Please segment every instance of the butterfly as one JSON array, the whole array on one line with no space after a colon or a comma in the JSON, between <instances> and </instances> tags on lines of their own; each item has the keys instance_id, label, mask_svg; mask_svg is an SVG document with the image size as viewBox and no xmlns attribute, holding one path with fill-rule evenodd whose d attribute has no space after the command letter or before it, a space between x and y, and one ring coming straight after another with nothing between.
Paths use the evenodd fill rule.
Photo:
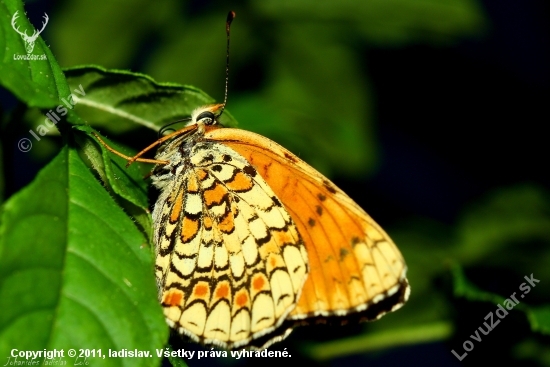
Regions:
<instances>
[{"instance_id":1,"label":"butterfly","mask_svg":"<svg viewBox=\"0 0 550 367\"><path fill-rule=\"evenodd\" d=\"M409 297L410 290L406 275L406 264L398 248L380 226L376 224L366 212L332 182L291 152L265 137L245 130L222 127L219 122L227 101L227 77L226 73L226 96L223 103L204 106L194 109L186 127L164 136L133 157L128 157L111 148L95 133L96 138L112 152L128 160L128 164L138 161L156 164L151 173L152 183L160 192L152 213L156 259L155 270L160 302L167 322L173 329L197 342L229 349L242 348L264 348L285 338L296 325L329 320L374 320L401 307ZM140 158L142 154L158 144L155 159ZM228 45L230 24L235 14L230 12L227 23Z\"/></svg>"}]
</instances>

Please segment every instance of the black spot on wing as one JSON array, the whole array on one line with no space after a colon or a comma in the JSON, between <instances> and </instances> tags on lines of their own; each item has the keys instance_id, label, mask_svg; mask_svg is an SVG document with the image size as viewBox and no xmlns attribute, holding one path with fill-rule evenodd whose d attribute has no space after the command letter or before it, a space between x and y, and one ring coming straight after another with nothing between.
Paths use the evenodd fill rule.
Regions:
<instances>
[{"instance_id":1,"label":"black spot on wing","mask_svg":"<svg viewBox=\"0 0 550 367\"><path fill-rule=\"evenodd\" d=\"M332 183L327 180L323 180L323 184L324 186L330 193L334 194L336 193L336 189L334 187Z\"/></svg>"},{"instance_id":2,"label":"black spot on wing","mask_svg":"<svg viewBox=\"0 0 550 367\"><path fill-rule=\"evenodd\" d=\"M244 172L252 177L255 177L257 173L255 169L251 166L245 166L243 169Z\"/></svg>"},{"instance_id":3,"label":"black spot on wing","mask_svg":"<svg viewBox=\"0 0 550 367\"><path fill-rule=\"evenodd\" d=\"M256 239L256 243L260 246L261 246L267 243L271 240L271 235L270 231L267 231L267 235L266 236L262 238L258 238Z\"/></svg>"},{"instance_id":4,"label":"black spot on wing","mask_svg":"<svg viewBox=\"0 0 550 367\"><path fill-rule=\"evenodd\" d=\"M349 251L347 249L343 248L341 248L340 251L340 261L343 261L344 257L349 254Z\"/></svg>"},{"instance_id":5,"label":"black spot on wing","mask_svg":"<svg viewBox=\"0 0 550 367\"><path fill-rule=\"evenodd\" d=\"M321 216L323 212L323 210L321 206L317 205L316 207L316 211L319 216Z\"/></svg>"},{"instance_id":6,"label":"black spot on wing","mask_svg":"<svg viewBox=\"0 0 550 367\"><path fill-rule=\"evenodd\" d=\"M295 163L297 162L297 160L293 155L288 153L289 152L284 152L284 154L285 158L289 160L290 162Z\"/></svg>"}]
</instances>

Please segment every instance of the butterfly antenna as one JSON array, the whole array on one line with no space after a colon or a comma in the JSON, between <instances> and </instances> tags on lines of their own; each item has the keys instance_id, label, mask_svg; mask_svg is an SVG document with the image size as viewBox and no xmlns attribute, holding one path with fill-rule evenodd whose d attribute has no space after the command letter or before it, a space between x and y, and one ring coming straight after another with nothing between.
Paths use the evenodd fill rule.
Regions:
<instances>
[{"instance_id":1,"label":"butterfly antenna","mask_svg":"<svg viewBox=\"0 0 550 367\"><path fill-rule=\"evenodd\" d=\"M159 130L158 134L158 138L160 139L168 129L168 127L177 123L182 122L186 122L191 121L191 118L189 117L182 119L171 122L166 124Z\"/></svg>"},{"instance_id":2,"label":"butterfly antenna","mask_svg":"<svg viewBox=\"0 0 550 367\"><path fill-rule=\"evenodd\" d=\"M229 60L230 38L230 27L232 22L236 15L235 12L231 11L228 14L226 22L227 45L226 56L226 66L225 87L225 91L223 104L221 108L221 110L217 117L219 118L222 114L224 111L225 107L227 103L228 90L229 68Z\"/></svg>"}]
</instances>

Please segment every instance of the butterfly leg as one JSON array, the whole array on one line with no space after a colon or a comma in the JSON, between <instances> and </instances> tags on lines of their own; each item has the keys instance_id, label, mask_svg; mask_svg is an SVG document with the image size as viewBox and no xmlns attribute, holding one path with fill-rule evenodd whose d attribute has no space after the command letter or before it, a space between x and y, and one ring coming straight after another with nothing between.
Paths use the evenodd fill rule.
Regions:
<instances>
[{"instance_id":1,"label":"butterfly leg","mask_svg":"<svg viewBox=\"0 0 550 367\"><path fill-rule=\"evenodd\" d=\"M112 148L106 143L103 140L99 135L94 132L92 132L92 133L105 148L112 153L117 155L130 162L138 161L139 162L165 165L171 163L167 161L165 161L142 158L131 157L127 156L120 152Z\"/></svg>"}]
</instances>

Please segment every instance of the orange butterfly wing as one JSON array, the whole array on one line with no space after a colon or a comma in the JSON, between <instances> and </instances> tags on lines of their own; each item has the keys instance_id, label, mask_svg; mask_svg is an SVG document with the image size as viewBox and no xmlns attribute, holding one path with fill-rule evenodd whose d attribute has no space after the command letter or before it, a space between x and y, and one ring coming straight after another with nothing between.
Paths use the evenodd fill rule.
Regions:
<instances>
[{"instance_id":1,"label":"orange butterfly wing","mask_svg":"<svg viewBox=\"0 0 550 367\"><path fill-rule=\"evenodd\" d=\"M360 312L371 308L376 311L366 314L365 319L377 319L387 312L400 308L407 299L410 292L406 276L406 267L403 257L389 236L350 198L319 172L278 144L260 135L239 129L208 127L204 137L204 141L217 141L235 150L252 164L284 205L295 222L305 244L309 259L310 272L302 290L301 296L295 309L290 313L289 318L298 320L314 316L342 316L352 312ZM390 300L388 304L380 308L370 306Z\"/></svg>"}]
</instances>

